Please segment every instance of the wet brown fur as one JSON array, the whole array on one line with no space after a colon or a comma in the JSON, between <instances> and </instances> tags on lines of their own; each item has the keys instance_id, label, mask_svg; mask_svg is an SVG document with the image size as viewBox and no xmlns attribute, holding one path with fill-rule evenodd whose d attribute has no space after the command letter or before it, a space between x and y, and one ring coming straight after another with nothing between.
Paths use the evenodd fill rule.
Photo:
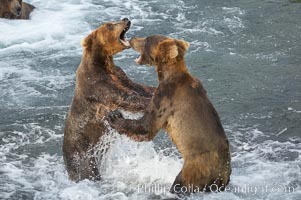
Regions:
<instances>
[{"instance_id":1,"label":"wet brown fur","mask_svg":"<svg viewBox=\"0 0 301 200\"><path fill-rule=\"evenodd\" d=\"M143 64L155 65L157 72L159 81L159 85L144 115L141 119L137 120L123 119L121 116L111 115L110 122L111 126L123 134L125 134L137 141L152 140L160 129L165 129L183 157L184 163L182 170L176 178L170 192L178 192L178 188L184 186L202 190L208 190L211 184L215 184L222 189L227 185L230 179L231 170L230 163L230 154L228 141L218 115L215 109L208 98L206 92L201 83L198 79L190 75L185 64L184 55L189 46L187 42L158 35L154 35L146 38L135 38L131 40L131 45L141 56L137 63Z\"/></svg>"},{"instance_id":2,"label":"wet brown fur","mask_svg":"<svg viewBox=\"0 0 301 200\"><path fill-rule=\"evenodd\" d=\"M63 146L63 156L70 179L76 181L87 179L96 180L100 179L101 174L97 167L97 163L93 155L93 147L99 143L100 139L108 130L105 124L104 119L109 112L118 108L135 112L144 110L148 104L155 89L137 84L131 81L122 70L113 63L113 56L119 52L123 51L126 47L120 43L118 39L125 26L125 21L120 22L112 22L104 24L87 36L82 42L84 50L81 62L76 73L76 83L75 92L69 112L66 121Z\"/></svg>"},{"instance_id":3,"label":"wet brown fur","mask_svg":"<svg viewBox=\"0 0 301 200\"><path fill-rule=\"evenodd\" d=\"M30 13L36 8L32 5L24 2L21 1L23 0L10 0L12 1L6 0L0 0L0 18L15 19L29 19L30 17ZM21 9L21 13L22 14L18 15L17 10L18 8Z\"/></svg>"}]
</instances>

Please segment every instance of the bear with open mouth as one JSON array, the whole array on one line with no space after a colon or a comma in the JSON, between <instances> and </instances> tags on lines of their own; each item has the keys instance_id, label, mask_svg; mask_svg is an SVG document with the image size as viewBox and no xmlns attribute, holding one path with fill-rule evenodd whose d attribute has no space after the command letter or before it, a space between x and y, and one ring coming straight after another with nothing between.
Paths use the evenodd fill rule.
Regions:
<instances>
[{"instance_id":1,"label":"bear with open mouth","mask_svg":"<svg viewBox=\"0 0 301 200\"><path fill-rule=\"evenodd\" d=\"M181 154L184 160L184 165L175 180L171 188L171 193L189 193L199 191L210 191L214 185L214 190L222 191L229 182L231 173L229 144L218 114L207 96L206 91L199 80L191 75L186 66L184 56L189 46L188 42L167 37L160 35L155 35L144 38L134 38L130 41L131 47L141 55L136 59L136 63L156 66L159 83L155 93L142 118L137 120L124 119L118 110L110 113L109 117L110 125L120 133L128 136L137 141L148 141L153 139L160 129L165 129ZM185 191L183 188L190 189Z\"/></svg>"},{"instance_id":2,"label":"bear with open mouth","mask_svg":"<svg viewBox=\"0 0 301 200\"><path fill-rule=\"evenodd\" d=\"M121 68L115 65L113 60L113 56L126 49L130 48L130 44L125 38L125 34L130 29L131 22L126 18L121 21L105 23L88 35L82 42L84 50L81 62L76 73L76 84L74 96L69 111L66 121L63 145L63 154L64 160L70 179L75 181L79 181L84 179L97 180L101 179L101 172L99 171L97 159L94 154L94 147L98 145L103 135L108 132L108 128L104 120L109 112L118 108L133 112L139 112L145 110L154 92L154 88L145 86L132 82L126 75Z\"/></svg>"},{"instance_id":3,"label":"bear with open mouth","mask_svg":"<svg viewBox=\"0 0 301 200\"><path fill-rule=\"evenodd\" d=\"M30 17L30 13L36 8L32 5L24 2L21 1L23 0L0 0L0 18L15 19L29 19Z\"/></svg>"}]
</instances>

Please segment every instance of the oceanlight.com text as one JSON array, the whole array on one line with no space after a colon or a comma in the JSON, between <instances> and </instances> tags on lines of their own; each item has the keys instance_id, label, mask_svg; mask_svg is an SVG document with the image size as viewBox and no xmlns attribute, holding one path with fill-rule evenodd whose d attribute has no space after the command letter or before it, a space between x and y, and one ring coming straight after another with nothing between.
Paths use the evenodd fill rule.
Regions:
<instances>
[{"instance_id":1,"label":"oceanlight.com text","mask_svg":"<svg viewBox=\"0 0 301 200\"><path fill-rule=\"evenodd\" d=\"M218 187L217 185L213 184L207 187L207 191L212 192L220 192L225 191L223 192L237 193L241 193L245 194L254 195L262 193L294 193L296 190L296 188L284 185L277 184L271 185L267 185L255 186L247 184L244 184L240 186L236 185L232 185L224 187ZM163 194L167 193L172 189L177 193L199 193L204 192L204 190L196 186L192 185L186 186L182 186L176 185L172 188L166 185L158 184L139 184L136 189L138 193L148 193Z\"/></svg>"}]
</instances>

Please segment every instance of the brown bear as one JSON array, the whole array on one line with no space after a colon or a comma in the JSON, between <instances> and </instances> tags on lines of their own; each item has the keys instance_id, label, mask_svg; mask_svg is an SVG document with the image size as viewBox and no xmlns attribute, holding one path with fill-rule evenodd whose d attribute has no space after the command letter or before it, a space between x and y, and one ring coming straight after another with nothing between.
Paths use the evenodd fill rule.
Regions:
<instances>
[{"instance_id":1,"label":"brown bear","mask_svg":"<svg viewBox=\"0 0 301 200\"><path fill-rule=\"evenodd\" d=\"M34 6L24 2L21 1L23 0L0 0L0 18L15 19L29 19L30 15L30 14L35 8Z\"/></svg>"},{"instance_id":2,"label":"brown bear","mask_svg":"<svg viewBox=\"0 0 301 200\"><path fill-rule=\"evenodd\" d=\"M217 112L208 98L205 90L200 81L189 73L185 64L184 55L190 45L187 42L159 35L156 35L145 38L133 38L130 42L133 49L140 53L140 57L135 61L139 64L155 65L158 77L159 85L155 93L142 118L137 120L125 119L122 116L117 110L110 113L108 118L110 125L120 133L128 136L137 141L152 140L160 129L165 129L181 154L184 160L184 166L176 178L171 188L171 193L188 193L200 191L222 191L229 182L231 173L229 144Z\"/></svg>"},{"instance_id":3,"label":"brown bear","mask_svg":"<svg viewBox=\"0 0 301 200\"><path fill-rule=\"evenodd\" d=\"M103 135L108 132L108 127L104 119L109 112L118 108L121 108L127 111L136 112L145 110L153 94L154 89L150 87L146 87L132 82L121 69L114 64L113 57L117 53L130 48L129 42L125 39L125 35L130 27L131 22L126 18L121 21L105 23L85 38L82 42L84 50L81 62L76 73L76 83L75 92L66 121L63 145L63 156L67 171L71 180L78 181L85 179L95 180L99 180L101 176L98 167L98 163L94 153L94 148L99 142Z\"/></svg>"}]
</instances>

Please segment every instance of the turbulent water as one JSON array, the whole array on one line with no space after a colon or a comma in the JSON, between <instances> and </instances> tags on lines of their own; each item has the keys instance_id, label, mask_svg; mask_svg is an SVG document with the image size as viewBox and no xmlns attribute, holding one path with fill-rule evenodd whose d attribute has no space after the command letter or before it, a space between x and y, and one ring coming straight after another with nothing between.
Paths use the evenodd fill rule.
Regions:
<instances>
[{"instance_id":1,"label":"turbulent water","mask_svg":"<svg viewBox=\"0 0 301 200\"><path fill-rule=\"evenodd\" d=\"M30 21L0 19L0 199L68 199L72 200L83 199L161 199L173 197L166 191L182 167L183 161L165 133L161 132L153 142L136 143L115 133L111 133L108 139L113 142L102 170L103 180L99 182L84 181L77 183L69 181L63 162L61 150L65 118L74 92L75 72L81 59L82 50L80 40L103 22L117 20L126 17L130 18L133 25L127 37L160 34L183 39L190 42L191 46L186 56L187 64L191 73L201 79L221 118L231 145L232 159L232 172L230 186L226 192L191 195L188 199L296 199L301 199L301 47L301 4L293 3L288 0L227 0L189 0L185 1L149 0L26 0L38 8L33 13ZM133 50L125 50L114 59L134 81L156 86L157 80L154 68L137 66L133 61L137 55Z\"/></svg>"}]
</instances>

